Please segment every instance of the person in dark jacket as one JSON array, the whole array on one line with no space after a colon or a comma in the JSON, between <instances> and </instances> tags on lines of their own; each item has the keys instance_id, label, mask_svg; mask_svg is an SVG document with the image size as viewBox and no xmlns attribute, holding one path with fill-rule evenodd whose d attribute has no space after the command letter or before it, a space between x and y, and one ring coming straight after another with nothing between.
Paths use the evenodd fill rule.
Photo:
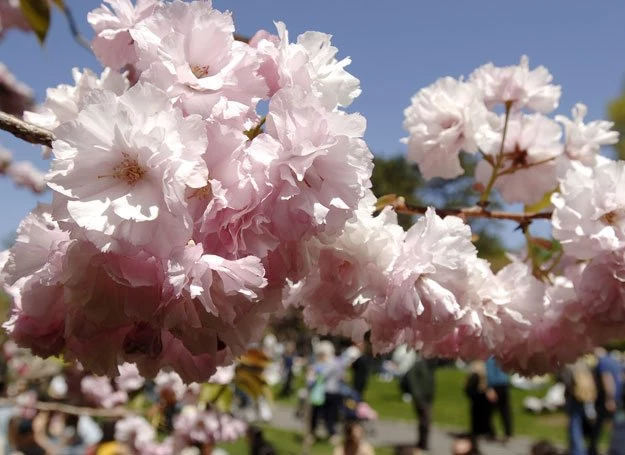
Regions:
<instances>
[{"instance_id":1,"label":"person in dark jacket","mask_svg":"<svg viewBox=\"0 0 625 455\"><path fill-rule=\"evenodd\" d=\"M359 395L360 397L364 399L364 394L370 377L373 364L373 358L368 348L367 344L363 342L356 345L360 353L360 355L355 359L351 365L352 373L352 385L354 389Z\"/></svg>"},{"instance_id":2,"label":"person in dark jacket","mask_svg":"<svg viewBox=\"0 0 625 455\"><path fill-rule=\"evenodd\" d=\"M429 450L429 439L432 417L432 410L435 391L435 370L437 362L435 359L426 359L417 354L416 361L402 379L412 400L413 407L418 420L418 437L417 448L424 450Z\"/></svg>"},{"instance_id":3,"label":"person in dark jacket","mask_svg":"<svg viewBox=\"0 0 625 455\"><path fill-rule=\"evenodd\" d=\"M465 393L469 399L471 404L470 408L471 410L471 437L474 441L480 436L485 436L490 438L494 437L491 419L492 409L492 404L488 398L486 393L488 388L486 374L486 370L484 362L476 361L471 364L471 372L468 378L465 387Z\"/></svg>"}]
</instances>

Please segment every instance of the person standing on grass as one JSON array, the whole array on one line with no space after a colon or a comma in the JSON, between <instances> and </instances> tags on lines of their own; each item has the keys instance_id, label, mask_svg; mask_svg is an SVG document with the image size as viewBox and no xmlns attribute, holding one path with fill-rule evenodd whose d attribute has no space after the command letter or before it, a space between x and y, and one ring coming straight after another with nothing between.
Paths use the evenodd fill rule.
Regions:
<instances>
[{"instance_id":1,"label":"person standing on grass","mask_svg":"<svg viewBox=\"0 0 625 455\"><path fill-rule=\"evenodd\" d=\"M573 364L565 366L560 373L560 379L565 387L565 408L568 418L568 427L567 427L569 451L569 455L586 455L587 451L585 446L584 425L585 420L592 421L593 415L587 415L594 412L594 404L596 397L596 389L591 370L584 359L580 359Z\"/></svg>"},{"instance_id":2,"label":"person standing on grass","mask_svg":"<svg viewBox=\"0 0 625 455\"><path fill-rule=\"evenodd\" d=\"M476 441L478 437L483 436L491 438L494 436L491 419L492 409L492 405L487 396L487 390L488 388L485 363L482 361L473 361L470 366L471 369L465 387L465 393L470 401L470 433L472 440Z\"/></svg>"},{"instance_id":3,"label":"person standing on grass","mask_svg":"<svg viewBox=\"0 0 625 455\"><path fill-rule=\"evenodd\" d=\"M294 369L294 365L296 354L296 349L295 342L289 340L285 345L284 351L282 355L282 387L279 393L279 398L287 398L291 396L293 392Z\"/></svg>"},{"instance_id":4,"label":"person standing on grass","mask_svg":"<svg viewBox=\"0 0 625 455\"><path fill-rule=\"evenodd\" d=\"M487 396L493 405L494 409L500 414L503 423L505 435L504 442L506 442L513 436L512 415L509 392L510 386L510 377L499 366L496 360L491 356L486 363L487 382L488 386L487 392Z\"/></svg>"},{"instance_id":5,"label":"person standing on grass","mask_svg":"<svg viewBox=\"0 0 625 455\"><path fill-rule=\"evenodd\" d=\"M594 370L595 379L597 391L597 397L595 405L596 409L596 419L591 429L589 455L596 455L603 428L604 423L615 415L619 409L620 399L623 390L622 373L622 368L618 361L611 357L604 348L599 347L594 351L597 358L597 364Z\"/></svg>"},{"instance_id":6,"label":"person standing on grass","mask_svg":"<svg viewBox=\"0 0 625 455\"><path fill-rule=\"evenodd\" d=\"M334 345L329 341L320 341L315 348L315 361L308 373L309 398L311 405L310 434L312 440L316 440L316 430L320 416L323 420L329 437L332 443L337 441L336 428L339 418L342 397L340 390L345 368L344 362L336 357Z\"/></svg>"},{"instance_id":7,"label":"person standing on grass","mask_svg":"<svg viewBox=\"0 0 625 455\"><path fill-rule=\"evenodd\" d=\"M432 417L432 410L435 391L435 369L437 361L434 359L426 359L417 354L415 361L402 380L406 387L411 397L413 406L418 422L418 437L417 448L425 451L429 450L429 439Z\"/></svg>"}]
</instances>

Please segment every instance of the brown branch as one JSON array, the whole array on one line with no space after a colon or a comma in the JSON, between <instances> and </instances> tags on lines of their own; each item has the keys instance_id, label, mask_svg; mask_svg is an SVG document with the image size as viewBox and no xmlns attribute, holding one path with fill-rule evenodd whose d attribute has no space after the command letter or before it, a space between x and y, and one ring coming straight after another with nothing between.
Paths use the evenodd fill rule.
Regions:
<instances>
[{"instance_id":1,"label":"brown branch","mask_svg":"<svg viewBox=\"0 0 625 455\"><path fill-rule=\"evenodd\" d=\"M443 209L435 208L437 214L442 217L451 215L463 218L485 218L514 221L522 225L526 225L537 219L551 219L552 212L536 212L520 213L490 210L479 206L474 207L447 209ZM394 209L398 213L413 215L423 215L427 211L428 207L406 204L403 198L399 197L389 203Z\"/></svg>"},{"instance_id":2,"label":"brown branch","mask_svg":"<svg viewBox=\"0 0 625 455\"><path fill-rule=\"evenodd\" d=\"M0 398L0 406L12 405L12 406L32 408L42 411L53 412L59 412L74 415L88 415L94 417L109 417L107 418L125 417L134 413L124 408L116 408L110 409L83 407L70 405L62 403L48 402L42 402L38 401L32 404L19 404L17 399L7 398Z\"/></svg>"},{"instance_id":3,"label":"brown branch","mask_svg":"<svg viewBox=\"0 0 625 455\"><path fill-rule=\"evenodd\" d=\"M18 138L30 143L43 145L51 147L54 136L52 132L48 130L15 117L4 112L0 111L0 130L5 130L12 134Z\"/></svg>"}]
</instances>

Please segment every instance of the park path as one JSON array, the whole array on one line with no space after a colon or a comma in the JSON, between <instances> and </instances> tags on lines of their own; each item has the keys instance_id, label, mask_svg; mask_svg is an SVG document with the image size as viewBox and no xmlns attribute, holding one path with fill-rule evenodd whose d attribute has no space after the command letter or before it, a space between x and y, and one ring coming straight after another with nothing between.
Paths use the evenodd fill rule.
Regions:
<instances>
[{"instance_id":1,"label":"park path","mask_svg":"<svg viewBox=\"0 0 625 455\"><path fill-rule=\"evenodd\" d=\"M377 447L392 447L398 445L410 445L416 442L416 423L407 421L380 420L371 424L374 432L368 436L369 442ZM479 447L484 455L529 455L531 446L534 441L521 437L515 437L507 444L482 442ZM294 408L277 404L273 409L273 415L270 425L284 430L304 432L304 421L294 418ZM430 447L429 453L435 455L447 455L451 453L451 449L454 438L452 432L434 427L431 432Z\"/></svg>"}]
</instances>

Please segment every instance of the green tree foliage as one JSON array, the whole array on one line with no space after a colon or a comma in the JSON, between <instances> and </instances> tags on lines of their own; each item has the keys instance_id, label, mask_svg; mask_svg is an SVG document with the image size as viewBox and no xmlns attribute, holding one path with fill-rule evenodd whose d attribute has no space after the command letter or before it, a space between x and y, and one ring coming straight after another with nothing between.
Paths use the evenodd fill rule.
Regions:
<instances>
[{"instance_id":1,"label":"green tree foliage","mask_svg":"<svg viewBox=\"0 0 625 455\"><path fill-rule=\"evenodd\" d=\"M608 116L611 121L614 122L614 129L620 133L620 141L614 146L619 158L621 159L625 159L625 86L623 92L619 97L611 101L608 106Z\"/></svg>"}]
</instances>

